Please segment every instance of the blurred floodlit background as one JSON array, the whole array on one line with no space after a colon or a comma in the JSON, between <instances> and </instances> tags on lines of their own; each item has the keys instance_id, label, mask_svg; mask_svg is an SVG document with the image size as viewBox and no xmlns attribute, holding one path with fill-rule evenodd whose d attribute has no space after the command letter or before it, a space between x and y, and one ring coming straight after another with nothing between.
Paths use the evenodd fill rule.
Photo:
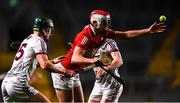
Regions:
<instances>
[{"instance_id":1,"label":"blurred floodlit background","mask_svg":"<svg viewBox=\"0 0 180 103\"><path fill-rule=\"evenodd\" d=\"M42 15L52 18L54 21L55 28L53 32L53 36L48 44L49 58L51 59L57 56L65 54L68 49L69 49L68 42L72 42L75 35L83 29L83 27L89 23L89 15L92 10L97 9L102 9L110 12L112 20L112 29L117 30L139 29L149 27L153 22L158 21L160 15L165 15L167 18L166 25L167 23L167 30L163 33L138 38L131 40L124 40L116 38L119 47L123 57L124 62L124 66L120 68L121 77L125 80L127 84L119 100L122 102L169 102L180 101L180 36L180 10L179 3L174 0L1 0L0 3L0 73L2 74L6 72L10 69L16 51L10 48L10 43L14 41L22 41L26 37L32 33L32 23L35 16ZM55 102L57 101L52 84L50 73L42 70L39 67L33 78L32 84L40 91L44 93L51 101ZM93 86L94 80L94 75L92 70L87 72L81 72L81 79L86 102ZM0 101L2 101L2 97L0 92Z\"/></svg>"}]
</instances>

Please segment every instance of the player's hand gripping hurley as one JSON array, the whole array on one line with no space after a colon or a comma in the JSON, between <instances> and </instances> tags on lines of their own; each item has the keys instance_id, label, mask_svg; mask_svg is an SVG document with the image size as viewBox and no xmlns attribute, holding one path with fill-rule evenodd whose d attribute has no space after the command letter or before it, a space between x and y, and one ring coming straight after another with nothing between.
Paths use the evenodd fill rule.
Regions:
<instances>
[{"instance_id":1,"label":"player's hand gripping hurley","mask_svg":"<svg viewBox=\"0 0 180 103\"><path fill-rule=\"evenodd\" d=\"M101 61L97 60L94 64L97 66L95 67L100 67L113 77L116 81L123 85L125 84L124 81L125 80L123 80L119 77L114 74L110 71L104 68L103 66L105 66Z\"/></svg>"},{"instance_id":2,"label":"player's hand gripping hurley","mask_svg":"<svg viewBox=\"0 0 180 103\"><path fill-rule=\"evenodd\" d=\"M123 85L125 85L124 80L123 80L119 77L114 74L110 71L105 69L103 66L107 66L105 65L99 60L98 59L95 63L88 66L84 68L83 69L83 70L87 70L91 69L95 67L100 67L113 77L116 81Z\"/></svg>"}]
</instances>

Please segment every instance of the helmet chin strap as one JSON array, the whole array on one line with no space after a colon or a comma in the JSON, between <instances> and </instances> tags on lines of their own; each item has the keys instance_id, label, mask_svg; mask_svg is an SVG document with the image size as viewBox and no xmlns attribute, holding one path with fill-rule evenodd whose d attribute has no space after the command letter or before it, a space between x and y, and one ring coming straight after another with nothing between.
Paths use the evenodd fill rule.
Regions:
<instances>
[{"instance_id":1,"label":"helmet chin strap","mask_svg":"<svg viewBox=\"0 0 180 103\"><path fill-rule=\"evenodd\" d=\"M102 31L94 25L95 24L89 23L91 24L93 28L92 27L94 34L98 34Z\"/></svg>"},{"instance_id":2,"label":"helmet chin strap","mask_svg":"<svg viewBox=\"0 0 180 103\"><path fill-rule=\"evenodd\" d=\"M97 28L93 23L89 23L95 28Z\"/></svg>"}]
</instances>

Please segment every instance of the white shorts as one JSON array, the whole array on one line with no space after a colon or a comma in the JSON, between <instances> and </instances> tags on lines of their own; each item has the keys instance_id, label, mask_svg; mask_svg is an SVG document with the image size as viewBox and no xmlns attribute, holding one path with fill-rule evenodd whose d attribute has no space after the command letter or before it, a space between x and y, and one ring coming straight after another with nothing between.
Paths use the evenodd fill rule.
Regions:
<instances>
[{"instance_id":1,"label":"white shorts","mask_svg":"<svg viewBox=\"0 0 180 103\"><path fill-rule=\"evenodd\" d=\"M81 86L81 84L79 74L77 74L73 77L69 78L70 77L62 77L64 76L58 73L51 73L53 83L53 87L56 89L69 90L73 89L72 88L72 87L76 87ZM59 63L55 65L58 66L62 68L65 68Z\"/></svg>"},{"instance_id":2,"label":"white shorts","mask_svg":"<svg viewBox=\"0 0 180 103\"><path fill-rule=\"evenodd\" d=\"M30 96L32 96L36 95L39 91L38 91L27 83L27 81L22 82L22 81L20 82L17 77L5 77L3 81L1 86L2 94L4 102L10 102L17 101L15 102L22 101L28 101L26 100L30 98Z\"/></svg>"},{"instance_id":3,"label":"white shorts","mask_svg":"<svg viewBox=\"0 0 180 103\"><path fill-rule=\"evenodd\" d=\"M92 91L89 98L93 100L101 101L99 100L103 99L107 99L113 102L117 103L120 96L121 96L123 89L123 85L119 85L113 88L103 88L102 85L101 85L97 83L95 83Z\"/></svg>"}]
</instances>

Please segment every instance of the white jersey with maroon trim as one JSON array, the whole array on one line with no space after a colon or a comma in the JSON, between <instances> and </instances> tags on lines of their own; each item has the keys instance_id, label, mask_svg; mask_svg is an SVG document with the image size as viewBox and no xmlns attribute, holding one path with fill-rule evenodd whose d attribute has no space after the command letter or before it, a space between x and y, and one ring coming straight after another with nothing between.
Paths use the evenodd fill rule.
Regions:
<instances>
[{"instance_id":1,"label":"white jersey with maroon trim","mask_svg":"<svg viewBox=\"0 0 180 103\"><path fill-rule=\"evenodd\" d=\"M107 73L107 74L104 75L100 77L96 77L96 82L95 80L94 86L90 95L89 99L94 100L100 101L100 100L104 99L104 100L106 99L114 103L117 103L119 98L120 97L123 90L123 85L120 84ZM115 51L119 51L118 47L115 41L111 39L105 39L105 41L103 42L95 55L96 56L97 56L101 55L105 53L107 56L111 56L111 52ZM110 71L115 74L115 75L120 77L120 74L118 72L118 68L114 68L114 69ZM95 74L98 68L94 68Z\"/></svg>"},{"instance_id":2,"label":"white jersey with maroon trim","mask_svg":"<svg viewBox=\"0 0 180 103\"><path fill-rule=\"evenodd\" d=\"M111 52L115 51L119 51L118 47L115 41L111 39L105 39L96 53L95 56L99 56L100 55L105 54L110 57L111 57ZM98 83L104 87L105 88L113 88L113 86L115 86L120 85L115 81L117 80L111 79L113 78L109 75L111 74L106 73L108 74L101 76L103 77L96 77L96 83ZM120 74L118 72L118 68L114 68L114 69L110 71L115 74L115 75L120 77ZM95 71L99 68L94 68L95 73L97 72Z\"/></svg>"},{"instance_id":3,"label":"white jersey with maroon trim","mask_svg":"<svg viewBox=\"0 0 180 103\"><path fill-rule=\"evenodd\" d=\"M30 77L36 68L37 67L37 63L38 63L36 58L36 54L43 53L47 53L47 45L45 41L41 38L40 37L33 34L32 34L25 39L24 40L21 44L21 46L20 46L18 51L14 59L13 64L10 70L8 71L7 76L15 76L19 78L21 80L29 80L30 78Z\"/></svg>"}]
</instances>

